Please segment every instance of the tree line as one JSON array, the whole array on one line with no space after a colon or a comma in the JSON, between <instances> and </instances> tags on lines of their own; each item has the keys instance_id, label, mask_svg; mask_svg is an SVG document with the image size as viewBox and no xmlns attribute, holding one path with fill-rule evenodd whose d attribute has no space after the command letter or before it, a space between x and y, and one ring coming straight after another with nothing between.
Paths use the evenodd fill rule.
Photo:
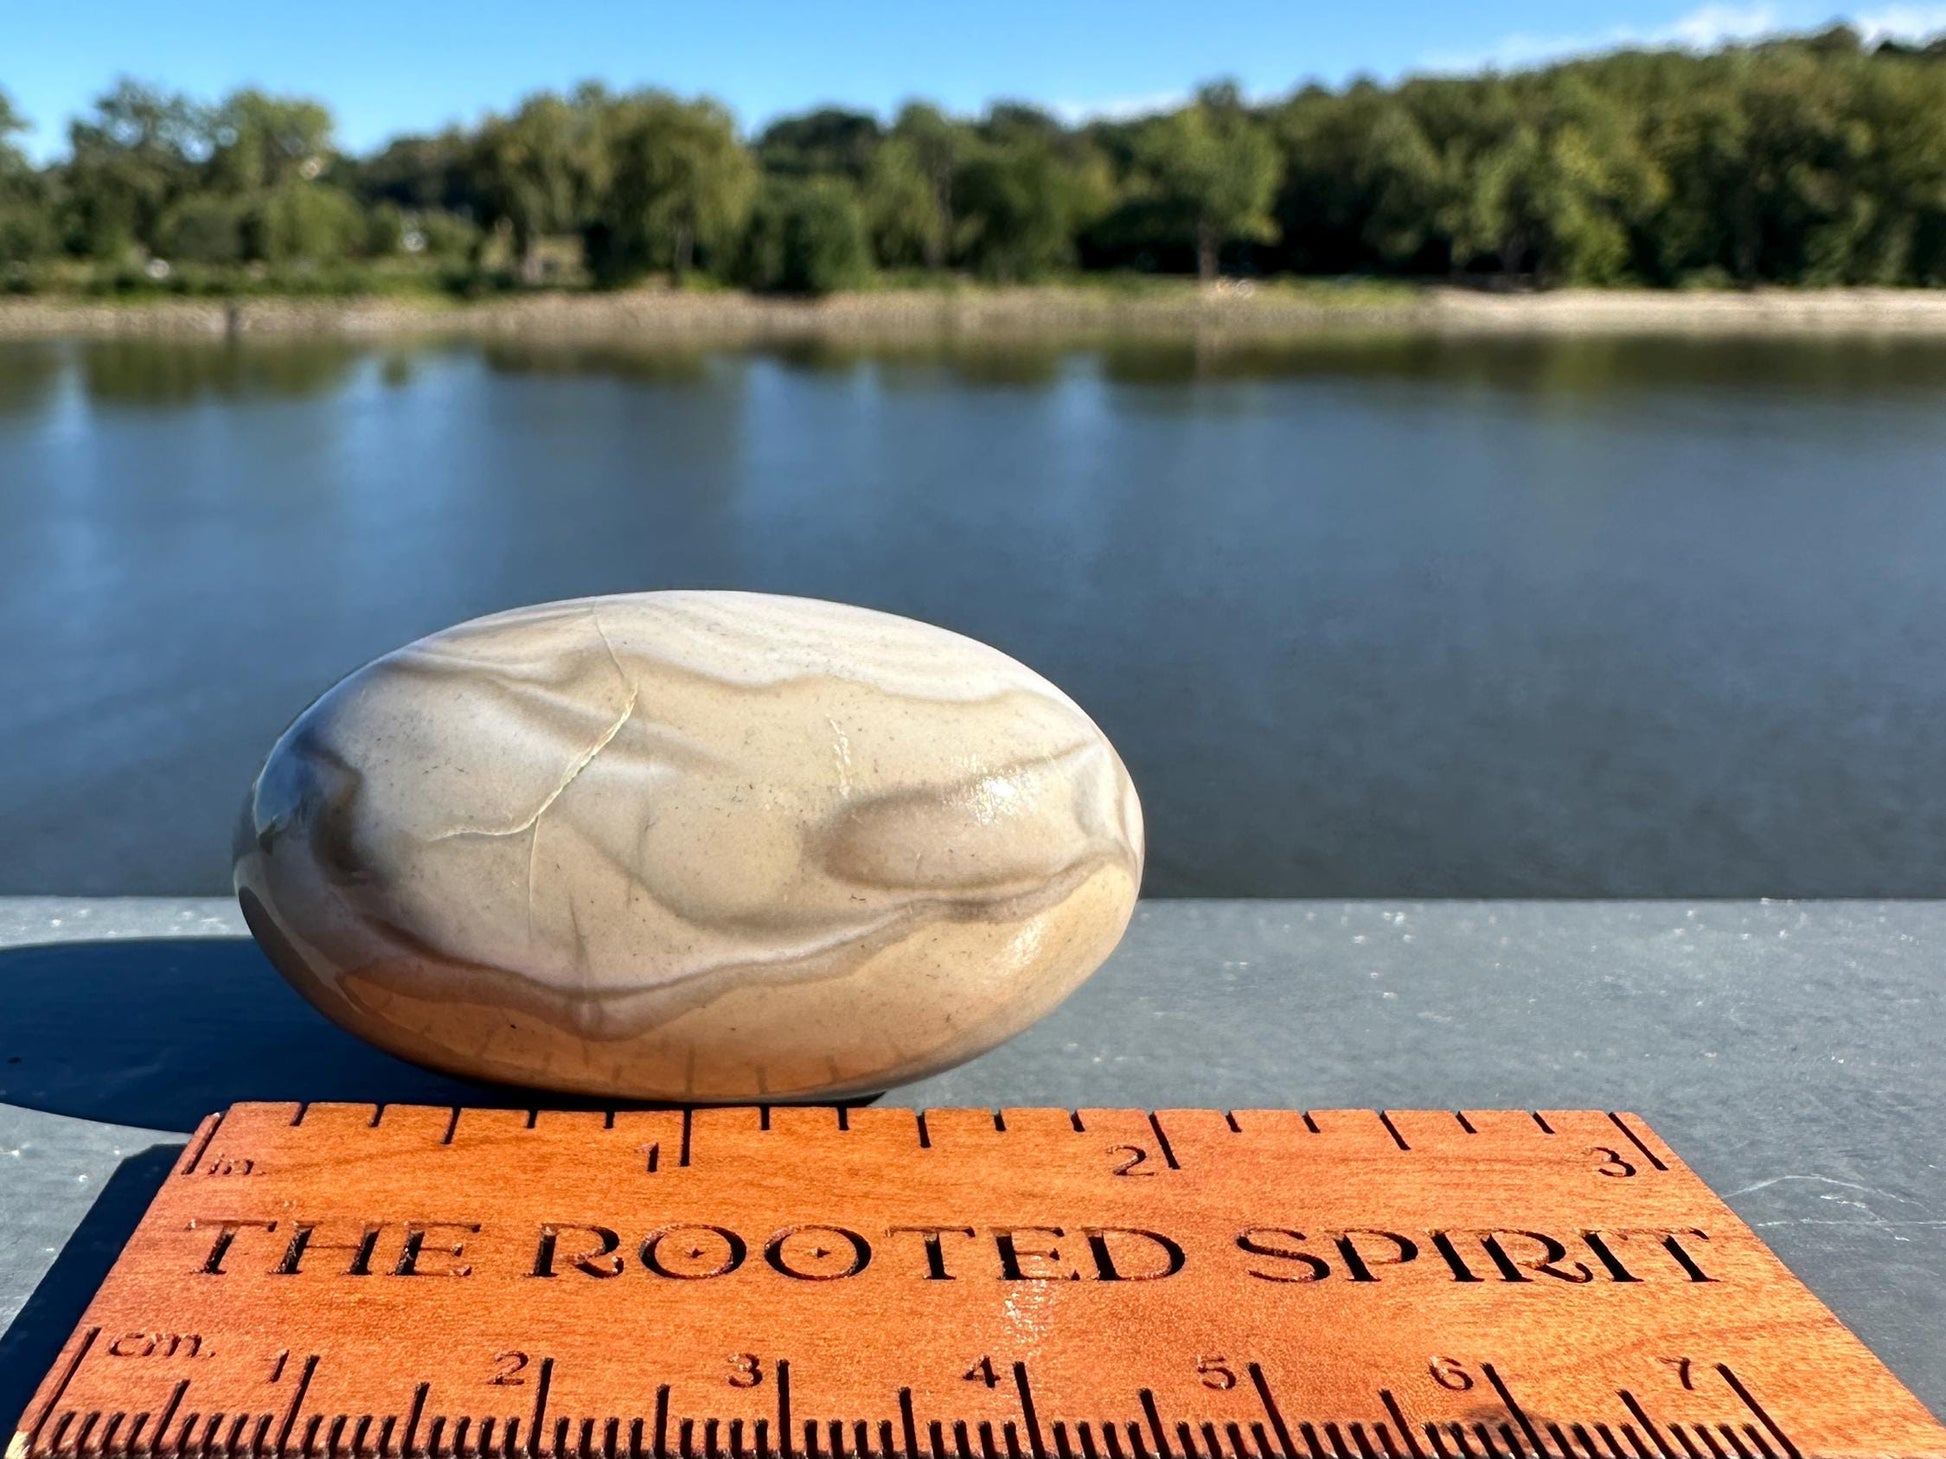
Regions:
<instances>
[{"instance_id":1,"label":"tree line","mask_svg":"<svg viewBox=\"0 0 1946 1459\"><path fill-rule=\"evenodd\" d=\"M1276 102L1250 103L1231 84L1210 85L1174 111L1069 125L1041 108L1006 102L970 119L915 101L890 120L832 107L781 119L748 138L721 104L657 91L540 93L473 126L396 139L366 157L337 151L329 109L315 101L243 90L213 105L125 79L69 125L65 154L36 167L14 140L25 124L0 90L0 283L22 290L79 278L128 287L435 276L457 287L626 284L649 275L805 294L928 274L1020 282L1078 272L1436 277L1553 285L1946 284L1946 43L1869 45L1843 27L1714 52L1624 51L1517 72L1306 87Z\"/></svg>"}]
</instances>

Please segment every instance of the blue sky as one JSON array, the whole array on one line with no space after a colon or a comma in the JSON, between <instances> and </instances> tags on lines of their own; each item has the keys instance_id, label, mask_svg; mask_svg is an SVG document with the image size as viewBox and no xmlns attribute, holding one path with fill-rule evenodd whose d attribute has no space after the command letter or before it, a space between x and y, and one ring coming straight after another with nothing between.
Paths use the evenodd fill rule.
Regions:
<instances>
[{"instance_id":1,"label":"blue sky","mask_svg":"<svg viewBox=\"0 0 1946 1459\"><path fill-rule=\"evenodd\" d=\"M61 150L66 120L118 74L138 75L207 97L246 83L322 97L336 108L341 146L364 151L390 134L472 119L529 91L595 77L617 86L652 84L725 99L750 130L781 113L832 101L887 112L915 94L970 112L997 98L1029 99L1071 115L1127 112L1167 103L1206 78L1233 76L1253 95L1279 94L1304 80L1519 64L1620 43L1707 45L1781 29L1812 27L1842 15L1872 32L1916 35L1946 30L1946 3L1875 3L1835 11L1829 1L1570 0L1566 5L1457 5L1448 0L1218 0L989 0L948 6L933 0L750 0L737 4L626 0L340 0L300 6L249 0L0 0L0 85L37 126L26 142L41 157Z\"/></svg>"}]
</instances>

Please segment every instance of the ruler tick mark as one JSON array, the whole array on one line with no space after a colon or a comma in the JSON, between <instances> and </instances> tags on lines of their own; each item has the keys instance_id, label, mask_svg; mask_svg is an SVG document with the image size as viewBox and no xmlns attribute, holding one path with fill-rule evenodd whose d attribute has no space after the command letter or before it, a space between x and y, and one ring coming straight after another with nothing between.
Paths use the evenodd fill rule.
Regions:
<instances>
[{"instance_id":1,"label":"ruler tick mark","mask_svg":"<svg viewBox=\"0 0 1946 1459\"><path fill-rule=\"evenodd\" d=\"M686 1169L691 1163L691 1152L693 1121L693 1108L685 1106L682 1112L681 1135L678 1166Z\"/></svg>"},{"instance_id":2,"label":"ruler tick mark","mask_svg":"<svg viewBox=\"0 0 1946 1459\"><path fill-rule=\"evenodd\" d=\"M430 1383L422 1382L415 1386L413 1399L410 1408L401 1452L408 1457L416 1454L416 1436L430 1388Z\"/></svg>"},{"instance_id":3,"label":"ruler tick mark","mask_svg":"<svg viewBox=\"0 0 1946 1459\"><path fill-rule=\"evenodd\" d=\"M26 1427L27 1441L25 1448L29 1454L33 1452L41 1430L65 1393L79 1367L99 1336L101 1328L93 1327L88 1329L72 1355L60 1371L60 1377L42 1405L32 1423Z\"/></svg>"},{"instance_id":4,"label":"ruler tick mark","mask_svg":"<svg viewBox=\"0 0 1946 1459\"><path fill-rule=\"evenodd\" d=\"M1759 1403L1730 1367L1724 1364L1717 1364L1717 1371L1734 1393L1778 1443L1788 1459L1800 1459L1799 1450L1782 1429Z\"/></svg>"},{"instance_id":5,"label":"ruler tick mark","mask_svg":"<svg viewBox=\"0 0 1946 1459\"><path fill-rule=\"evenodd\" d=\"M1148 1122L1155 1135L1166 1166L1172 1170L1180 1170L1180 1166L1156 1112L1150 1111L1148 1117ZM1169 1459L1165 1450L1164 1459Z\"/></svg>"},{"instance_id":6,"label":"ruler tick mark","mask_svg":"<svg viewBox=\"0 0 1946 1459\"><path fill-rule=\"evenodd\" d=\"M1302 1120L1307 1132L1314 1134L1321 1133L1320 1128L1310 1111L1305 1111L1302 1115Z\"/></svg>"},{"instance_id":7,"label":"ruler tick mark","mask_svg":"<svg viewBox=\"0 0 1946 1459\"><path fill-rule=\"evenodd\" d=\"M1668 1167L1643 1141L1618 1113L1608 1112L1608 1118L1615 1126L1642 1154L1656 1171L1667 1171Z\"/></svg>"},{"instance_id":8,"label":"ruler tick mark","mask_svg":"<svg viewBox=\"0 0 1946 1459\"><path fill-rule=\"evenodd\" d=\"M1013 1373L1019 1394L1029 1442L1034 1459L1046 1459L1046 1452L1025 1363L1017 1361L1013 1365Z\"/></svg>"},{"instance_id":9,"label":"ruler tick mark","mask_svg":"<svg viewBox=\"0 0 1946 1459\"><path fill-rule=\"evenodd\" d=\"M1378 1119L1400 1151L1409 1151L1410 1147L1397 1128L1391 1117L1389 1111L1379 1110Z\"/></svg>"},{"instance_id":10,"label":"ruler tick mark","mask_svg":"<svg viewBox=\"0 0 1946 1459\"><path fill-rule=\"evenodd\" d=\"M1555 1132L1540 1111L1530 1111L1531 1117L1541 1132L1547 1135L1553 1135Z\"/></svg>"},{"instance_id":11,"label":"ruler tick mark","mask_svg":"<svg viewBox=\"0 0 1946 1459\"><path fill-rule=\"evenodd\" d=\"M1618 1395L1662 1459L1679 1459L1675 1451L1662 1436L1632 1393L1627 1390L1619 1390Z\"/></svg>"},{"instance_id":12,"label":"ruler tick mark","mask_svg":"<svg viewBox=\"0 0 1946 1459\"><path fill-rule=\"evenodd\" d=\"M1546 1451L1533 1424L1515 1398L1492 1364L1483 1363L1482 1370L1490 1385L1517 1422L1538 1456L1546 1455Z\"/></svg>"},{"instance_id":13,"label":"ruler tick mark","mask_svg":"<svg viewBox=\"0 0 1946 1459\"><path fill-rule=\"evenodd\" d=\"M1380 1390L1381 1402L1397 1427L1411 1459L1423 1459L1423 1453L1406 1419L1394 1394L1388 1387Z\"/></svg>"},{"instance_id":14,"label":"ruler tick mark","mask_svg":"<svg viewBox=\"0 0 1946 1459\"><path fill-rule=\"evenodd\" d=\"M917 1111L915 1116L919 1146L923 1149L931 1149L931 1144L927 1120L927 1111L922 1109Z\"/></svg>"},{"instance_id":15,"label":"ruler tick mark","mask_svg":"<svg viewBox=\"0 0 1946 1459\"><path fill-rule=\"evenodd\" d=\"M778 1402L778 1433L784 1459L791 1459L792 1449L792 1437L790 1403L790 1366L788 1360L779 1360L776 1366ZM910 1406L909 1389L905 1397L908 1412Z\"/></svg>"},{"instance_id":16,"label":"ruler tick mark","mask_svg":"<svg viewBox=\"0 0 1946 1459\"><path fill-rule=\"evenodd\" d=\"M1462 1130L1469 1135L1476 1134L1477 1130L1464 1111L1455 1110L1454 1114L1456 1121Z\"/></svg>"},{"instance_id":17,"label":"ruler tick mark","mask_svg":"<svg viewBox=\"0 0 1946 1459\"><path fill-rule=\"evenodd\" d=\"M527 1452L531 1459L537 1459L541 1448L545 1410L554 1368L554 1358L545 1356L540 1362L536 1387L535 1402L527 1444Z\"/></svg>"},{"instance_id":18,"label":"ruler tick mark","mask_svg":"<svg viewBox=\"0 0 1946 1459\"><path fill-rule=\"evenodd\" d=\"M178 1173L185 1176L194 1174L198 1164L220 1128L225 1114L217 1113L208 1118L198 1136L194 1138Z\"/></svg>"},{"instance_id":19,"label":"ruler tick mark","mask_svg":"<svg viewBox=\"0 0 1946 1459\"><path fill-rule=\"evenodd\" d=\"M1276 1402L1263 1370L1259 1364L1252 1362L1247 1365L1247 1371L1261 1403L1276 1435L1283 1453L1289 1459L1295 1459L1296 1451L1288 1428Z\"/></svg>"}]
</instances>

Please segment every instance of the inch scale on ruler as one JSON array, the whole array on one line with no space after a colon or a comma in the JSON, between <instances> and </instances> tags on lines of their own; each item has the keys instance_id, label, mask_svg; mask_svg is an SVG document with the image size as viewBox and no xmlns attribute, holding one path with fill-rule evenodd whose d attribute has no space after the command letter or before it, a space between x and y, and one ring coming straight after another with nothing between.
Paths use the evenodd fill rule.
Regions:
<instances>
[{"instance_id":1,"label":"inch scale on ruler","mask_svg":"<svg viewBox=\"0 0 1946 1459\"><path fill-rule=\"evenodd\" d=\"M1946 1431L1636 1116L1591 1112L897 1110L800 1107L597 1112L252 1104L204 1122L23 1418L10 1459L1076 1459L1946 1459Z\"/></svg>"}]
</instances>

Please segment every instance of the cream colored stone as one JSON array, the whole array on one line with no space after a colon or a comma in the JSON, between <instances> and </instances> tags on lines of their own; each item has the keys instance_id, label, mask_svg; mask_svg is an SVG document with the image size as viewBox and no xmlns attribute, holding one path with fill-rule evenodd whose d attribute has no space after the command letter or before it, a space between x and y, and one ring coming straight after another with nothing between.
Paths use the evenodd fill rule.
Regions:
<instances>
[{"instance_id":1,"label":"cream colored stone","mask_svg":"<svg viewBox=\"0 0 1946 1459\"><path fill-rule=\"evenodd\" d=\"M285 977L334 1021L396 1054L466 1075L620 1097L716 1100L847 1096L922 1077L985 1051L1042 1016L1099 965L1119 939L1134 906L1144 853L1140 803L1114 748L1083 712L1048 681L992 648L932 626L841 604L731 592L670 592L586 599L507 612L439 632L356 671L313 704L275 744L253 788L239 832L235 886L251 927Z\"/></svg>"}]
</instances>

